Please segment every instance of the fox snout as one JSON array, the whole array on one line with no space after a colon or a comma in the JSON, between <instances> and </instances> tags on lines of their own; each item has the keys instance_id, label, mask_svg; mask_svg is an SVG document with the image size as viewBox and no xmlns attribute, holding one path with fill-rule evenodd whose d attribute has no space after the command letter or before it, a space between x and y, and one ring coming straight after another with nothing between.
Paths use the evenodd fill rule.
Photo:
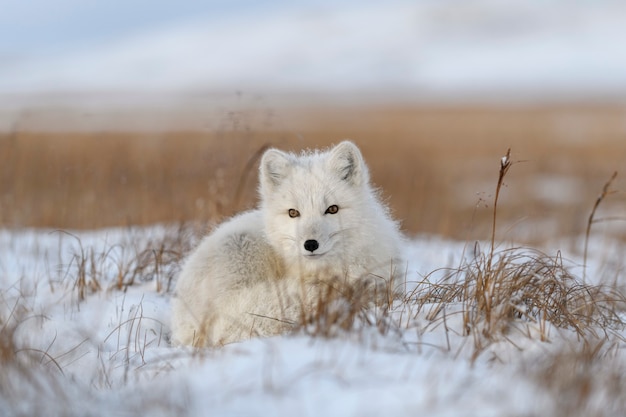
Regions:
<instances>
[{"instance_id":1,"label":"fox snout","mask_svg":"<svg viewBox=\"0 0 626 417\"><path fill-rule=\"evenodd\" d=\"M313 252L319 248L319 244L317 240L315 240L309 239L311 240L306 240L304 243L304 247L306 251Z\"/></svg>"}]
</instances>

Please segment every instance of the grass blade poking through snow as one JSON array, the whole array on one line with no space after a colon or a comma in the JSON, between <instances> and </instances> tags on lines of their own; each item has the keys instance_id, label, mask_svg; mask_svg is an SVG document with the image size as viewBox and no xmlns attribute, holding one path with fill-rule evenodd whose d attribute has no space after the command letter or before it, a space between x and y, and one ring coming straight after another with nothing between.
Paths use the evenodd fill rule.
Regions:
<instances>
[{"instance_id":1,"label":"grass blade poking through snow","mask_svg":"<svg viewBox=\"0 0 626 417\"><path fill-rule=\"evenodd\" d=\"M497 207L500 191L505 177L511 165L510 156L511 149L509 148L507 151L506 155L501 158L501 162L495 196L494 201L494 205L492 223L491 242L490 251L490 255L488 259L489 265L488 263L489 270L491 265L491 261L493 257L495 244L496 223L497 213Z\"/></svg>"},{"instance_id":2,"label":"grass blade poking through snow","mask_svg":"<svg viewBox=\"0 0 626 417\"><path fill-rule=\"evenodd\" d=\"M617 171L615 171L609 180L605 184L603 188L601 193L596 200L588 219L586 231L585 236L584 251L583 256L583 283L586 282L587 259L588 255L588 243L590 235L592 225L595 221L594 219L596 211L603 200L609 195L616 191L610 191L609 188L617 176Z\"/></svg>"}]
</instances>

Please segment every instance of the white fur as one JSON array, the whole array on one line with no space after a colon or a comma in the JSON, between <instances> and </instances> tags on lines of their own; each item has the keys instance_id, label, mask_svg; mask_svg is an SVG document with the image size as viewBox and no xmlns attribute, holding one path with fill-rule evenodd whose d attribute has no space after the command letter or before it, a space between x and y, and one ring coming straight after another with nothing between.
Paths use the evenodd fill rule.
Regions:
<instances>
[{"instance_id":1,"label":"white fur","mask_svg":"<svg viewBox=\"0 0 626 417\"><path fill-rule=\"evenodd\" d=\"M222 224L203 240L187 259L179 276L172 304L172 343L200 346L216 346L256 336L272 335L285 330L298 319L299 309L307 305L316 283L322 280L343 279L349 282L378 277L390 282L402 273L401 249L402 237L396 225L370 185L368 170L358 149L353 143L345 141L328 151L296 155L272 149L264 153L260 167L260 209L243 213ZM310 244L305 248L305 241L316 241L318 246L313 252ZM340 209L334 215L327 211L334 204ZM298 217L289 217L290 208L298 211Z\"/></svg>"}]
</instances>

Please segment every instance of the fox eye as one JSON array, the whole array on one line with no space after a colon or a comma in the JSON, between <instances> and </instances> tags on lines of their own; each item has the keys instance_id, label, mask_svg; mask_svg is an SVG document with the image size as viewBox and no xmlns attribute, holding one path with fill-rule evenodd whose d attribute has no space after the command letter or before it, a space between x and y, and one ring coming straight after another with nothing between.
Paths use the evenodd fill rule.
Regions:
<instances>
[{"instance_id":1,"label":"fox eye","mask_svg":"<svg viewBox=\"0 0 626 417\"><path fill-rule=\"evenodd\" d=\"M288 212L289 217L294 218L295 218L300 216L300 212L298 210L294 209L289 209Z\"/></svg>"},{"instance_id":2,"label":"fox eye","mask_svg":"<svg viewBox=\"0 0 626 417\"><path fill-rule=\"evenodd\" d=\"M326 209L325 214L335 214L339 211L339 207L336 205L331 205Z\"/></svg>"}]
</instances>

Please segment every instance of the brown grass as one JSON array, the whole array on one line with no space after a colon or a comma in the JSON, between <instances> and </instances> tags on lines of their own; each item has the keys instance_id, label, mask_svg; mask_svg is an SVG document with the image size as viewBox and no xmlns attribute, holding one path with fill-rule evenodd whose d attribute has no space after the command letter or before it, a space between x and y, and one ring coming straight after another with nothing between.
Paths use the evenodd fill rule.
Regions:
<instances>
[{"instance_id":1,"label":"brown grass","mask_svg":"<svg viewBox=\"0 0 626 417\"><path fill-rule=\"evenodd\" d=\"M587 227L585 233L585 239L583 253L583 283L586 279L586 275L588 252L588 247L591 231L592 225L596 222L595 215L602 201L606 198L611 194L616 193L610 189L612 183L616 178L618 173L616 170L605 184L595 202L592 209L587 222ZM613 220L623 220L626 218L614 218Z\"/></svg>"},{"instance_id":2,"label":"brown grass","mask_svg":"<svg viewBox=\"0 0 626 417\"><path fill-rule=\"evenodd\" d=\"M349 137L362 148L376 184L381 187L393 210L408 233L435 233L459 239L489 239L492 193L491 173L503 148L511 147L513 161L527 161L518 167L519 174L503 184L504 201L497 213L507 230L501 237L533 242L563 234L581 234L595 194L608 175L623 164L626 148L625 108L620 106L526 106L512 107L450 107L368 106L286 109L277 109L271 122L258 122L254 110L241 112L197 130L119 132L114 130L88 131L30 131L26 125L0 136L0 226L84 229L193 220L214 222L256 203L256 158L260 150L269 145L291 150L322 147ZM612 207L625 207L623 195L613 195ZM623 179L616 179L614 189L625 189Z\"/></svg>"},{"instance_id":3,"label":"brown grass","mask_svg":"<svg viewBox=\"0 0 626 417\"><path fill-rule=\"evenodd\" d=\"M68 264L59 266L63 271L64 277L70 280L78 302L85 300L86 296L104 289L112 289L124 291L131 285L144 282L154 282L156 293L170 293L173 289L173 283L184 258L203 233L196 223L190 222L167 228L163 235L158 237L134 236L131 229L127 230L127 238L119 245L97 249L92 246L85 246L79 237L66 231L56 231L74 240L73 244L68 245L72 258ZM115 276L112 282L110 276Z\"/></svg>"},{"instance_id":4,"label":"brown grass","mask_svg":"<svg viewBox=\"0 0 626 417\"><path fill-rule=\"evenodd\" d=\"M296 331L302 331L312 336L329 338L350 333L360 335L365 328L375 328L379 333L384 334L397 327L391 316L393 303L400 294L395 294L392 281L385 278L368 276L354 283L349 283L342 279L325 280L318 283L312 303L302 302L299 309L300 313L299 321L293 324Z\"/></svg>"},{"instance_id":5,"label":"brown grass","mask_svg":"<svg viewBox=\"0 0 626 417\"><path fill-rule=\"evenodd\" d=\"M445 309L447 305L460 304L463 318L463 335L472 337L474 343L473 362L493 343L502 340L512 329L524 322L530 322L540 329L540 339L548 342L547 325L574 331L580 339L587 343L589 339L610 340L614 334L623 329L624 323L620 315L626 308L626 296L613 286L597 285L586 285L584 274L582 280L573 275L564 264L561 255L550 256L537 250L514 248L496 251L496 235L500 190L512 165L510 148L500 161L493 205L491 239L488 251L482 252L478 244L474 247L473 260L462 262L458 269L450 271L443 281L432 283L427 276L405 300L405 304L415 305L418 312L426 306L430 307L429 320L434 321L445 321ZM613 174L595 205L589 223L593 221L593 214L604 197L611 182L616 178ZM589 235L589 225L587 229L585 248Z\"/></svg>"},{"instance_id":6,"label":"brown grass","mask_svg":"<svg viewBox=\"0 0 626 417\"><path fill-rule=\"evenodd\" d=\"M55 401L54 409L63 409L69 401L68 394L64 391L59 383L59 377L63 375L63 371L55 359L46 352L26 346L20 339L18 333L20 326L27 320L41 319L25 309L20 300L14 303L11 309L5 310L7 301L0 292L0 369L0 406L4 412L9 412L13 415L27 415L23 412L23 403L29 403L31 412L40 413L50 412L50 402Z\"/></svg>"},{"instance_id":7,"label":"brown grass","mask_svg":"<svg viewBox=\"0 0 626 417\"><path fill-rule=\"evenodd\" d=\"M550 410L545 410L545 414L557 417L582 416L605 417L622 415L626 409L626 380L624 376L624 365L616 358L619 347L600 339L586 341L565 347L541 360L539 364L532 364L526 372L537 381L540 387L549 393L554 402Z\"/></svg>"}]
</instances>

